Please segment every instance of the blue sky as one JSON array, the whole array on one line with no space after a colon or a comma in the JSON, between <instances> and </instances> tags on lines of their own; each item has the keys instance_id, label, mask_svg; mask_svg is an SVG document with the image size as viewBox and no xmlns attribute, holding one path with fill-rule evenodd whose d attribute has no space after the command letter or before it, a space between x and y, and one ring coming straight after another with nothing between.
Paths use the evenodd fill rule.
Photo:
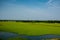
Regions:
<instances>
[{"instance_id":1,"label":"blue sky","mask_svg":"<svg viewBox=\"0 0 60 40\"><path fill-rule=\"evenodd\" d=\"M5 19L14 20L60 20L60 0L0 0L0 19L4 19L3 20Z\"/></svg>"}]
</instances>

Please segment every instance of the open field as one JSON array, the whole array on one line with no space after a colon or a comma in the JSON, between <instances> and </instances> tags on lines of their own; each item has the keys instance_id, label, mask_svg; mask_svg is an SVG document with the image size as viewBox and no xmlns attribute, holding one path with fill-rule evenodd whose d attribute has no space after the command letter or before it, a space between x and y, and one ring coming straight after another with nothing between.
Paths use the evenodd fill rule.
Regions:
<instances>
[{"instance_id":1,"label":"open field","mask_svg":"<svg viewBox=\"0 0 60 40\"><path fill-rule=\"evenodd\" d=\"M19 34L30 35L40 35L51 34L60 35L60 24L58 23L30 23L18 22L0 22L0 31L11 32Z\"/></svg>"}]
</instances>

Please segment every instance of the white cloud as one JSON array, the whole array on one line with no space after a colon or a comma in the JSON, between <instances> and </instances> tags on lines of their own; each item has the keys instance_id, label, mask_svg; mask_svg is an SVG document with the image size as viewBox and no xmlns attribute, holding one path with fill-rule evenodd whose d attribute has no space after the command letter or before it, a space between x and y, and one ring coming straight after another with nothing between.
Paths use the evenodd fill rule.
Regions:
<instances>
[{"instance_id":1,"label":"white cloud","mask_svg":"<svg viewBox=\"0 0 60 40\"><path fill-rule=\"evenodd\" d=\"M50 3L54 0L50 0L46 3L48 4L52 4Z\"/></svg>"}]
</instances>

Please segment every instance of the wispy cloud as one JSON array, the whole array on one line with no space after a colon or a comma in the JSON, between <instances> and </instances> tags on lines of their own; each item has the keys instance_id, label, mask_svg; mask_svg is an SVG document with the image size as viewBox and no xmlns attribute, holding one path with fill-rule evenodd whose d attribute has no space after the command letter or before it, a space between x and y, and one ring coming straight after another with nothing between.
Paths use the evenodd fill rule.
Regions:
<instances>
[{"instance_id":1,"label":"wispy cloud","mask_svg":"<svg viewBox=\"0 0 60 40\"><path fill-rule=\"evenodd\" d=\"M60 5L57 4L59 4L58 1L60 1L60 0L49 0L47 3L48 7L51 7L60 8Z\"/></svg>"},{"instance_id":2,"label":"wispy cloud","mask_svg":"<svg viewBox=\"0 0 60 40\"><path fill-rule=\"evenodd\" d=\"M46 3L50 5L53 0L50 0Z\"/></svg>"}]
</instances>

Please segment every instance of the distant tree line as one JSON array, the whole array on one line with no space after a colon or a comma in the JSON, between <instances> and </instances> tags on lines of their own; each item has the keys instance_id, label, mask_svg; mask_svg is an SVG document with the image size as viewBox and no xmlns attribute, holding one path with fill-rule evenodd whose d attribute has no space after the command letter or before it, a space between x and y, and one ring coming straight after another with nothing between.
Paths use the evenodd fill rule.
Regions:
<instances>
[{"instance_id":1,"label":"distant tree line","mask_svg":"<svg viewBox=\"0 0 60 40\"><path fill-rule=\"evenodd\" d=\"M11 22L9 21L14 22L28 22L37 23L35 22L40 23L40 22L47 23L60 23L60 20L42 20L44 21L40 20L0 20L0 22Z\"/></svg>"}]
</instances>

